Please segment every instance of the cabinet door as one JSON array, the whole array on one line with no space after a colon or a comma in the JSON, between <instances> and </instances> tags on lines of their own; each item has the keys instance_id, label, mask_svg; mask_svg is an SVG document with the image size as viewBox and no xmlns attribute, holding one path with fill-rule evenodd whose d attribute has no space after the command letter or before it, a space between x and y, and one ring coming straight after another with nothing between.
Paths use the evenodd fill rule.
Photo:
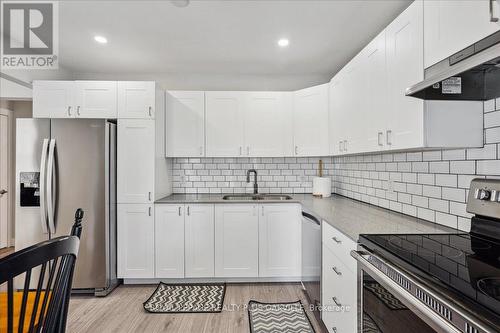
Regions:
<instances>
[{"instance_id":1,"label":"cabinet door","mask_svg":"<svg viewBox=\"0 0 500 333\"><path fill-rule=\"evenodd\" d=\"M117 204L117 273L119 278L154 278L154 227L153 206L146 204Z\"/></svg>"},{"instance_id":2,"label":"cabinet door","mask_svg":"<svg viewBox=\"0 0 500 333\"><path fill-rule=\"evenodd\" d=\"M216 205L215 210L215 277L258 277L258 245L259 241L258 236L258 216L257 205L245 204L232 204L228 205Z\"/></svg>"},{"instance_id":3,"label":"cabinet door","mask_svg":"<svg viewBox=\"0 0 500 333\"><path fill-rule=\"evenodd\" d=\"M387 79L386 56L386 33L385 30L371 41L363 51L364 61L362 79L364 83L363 89L365 97L362 99L364 103L362 109L362 123L361 132L365 139L361 142L359 152L371 152L384 149L385 140L384 139L387 123L391 114L387 104Z\"/></svg>"},{"instance_id":4,"label":"cabinet door","mask_svg":"<svg viewBox=\"0 0 500 333\"><path fill-rule=\"evenodd\" d=\"M440 61L465 48L500 29L499 22L490 22L490 0L464 0L460 1L438 0L424 0L424 39L425 43L424 52L424 63L426 68ZM497 1L491 0L493 5L493 16L497 18L500 16L500 9Z\"/></svg>"},{"instance_id":5,"label":"cabinet door","mask_svg":"<svg viewBox=\"0 0 500 333\"><path fill-rule=\"evenodd\" d=\"M155 120L131 119L118 119L117 146L117 199L118 203L150 203L154 202L155 149Z\"/></svg>"},{"instance_id":6,"label":"cabinet door","mask_svg":"<svg viewBox=\"0 0 500 333\"><path fill-rule=\"evenodd\" d=\"M329 92L329 131L330 155L337 155L341 154L342 140L341 134L342 130L340 124L341 124L342 112L341 106L342 96L340 93L341 75L337 75L330 81Z\"/></svg>"},{"instance_id":7,"label":"cabinet door","mask_svg":"<svg viewBox=\"0 0 500 333\"><path fill-rule=\"evenodd\" d=\"M76 117L85 118L105 118L110 119L117 118L117 83L114 81L75 81L75 95Z\"/></svg>"},{"instance_id":8,"label":"cabinet door","mask_svg":"<svg viewBox=\"0 0 500 333\"><path fill-rule=\"evenodd\" d=\"M387 56L388 97L390 113L388 125L384 135L387 148L394 149L405 149L423 147L423 137L423 101L419 99L405 96L406 88L424 79L423 59L423 6L421 1L415 1L386 28Z\"/></svg>"},{"instance_id":9,"label":"cabinet door","mask_svg":"<svg viewBox=\"0 0 500 333\"><path fill-rule=\"evenodd\" d=\"M267 157L290 156L292 152L292 141L290 116L291 108L291 94L284 92L247 92L245 95L245 143L244 156Z\"/></svg>"},{"instance_id":10,"label":"cabinet door","mask_svg":"<svg viewBox=\"0 0 500 333\"><path fill-rule=\"evenodd\" d=\"M206 205L200 204L198 205L186 205L185 228L185 276L194 278L197 277L214 277L214 241L215 237L214 218L214 205Z\"/></svg>"},{"instance_id":11,"label":"cabinet door","mask_svg":"<svg viewBox=\"0 0 500 333\"><path fill-rule=\"evenodd\" d=\"M118 118L154 119L155 109L155 82L149 81L121 81L117 83L118 109Z\"/></svg>"},{"instance_id":12,"label":"cabinet door","mask_svg":"<svg viewBox=\"0 0 500 333\"><path fill-rule=\"evenodd\" d=\"M33 81L33 118L70 118L75 117L76 113L74 106L74 82L70 81Z\"/></svg>"},{"instance_id":13,"label":"cabinet door","mask_svg":"<svg viewBox=\"0 0 500 333\"><path fill-rule=\"evenodd\" d=\"M294 93L293 108L293 124L294 152L296 156L320 156L327 155L329 149L328 138L328 84L321 85L301 90Z\"/></svg>"},{"instance_id":14,"label":"cabinet door","mask_svg":"<svg viewBox=\"0 0 500 333\"><path fill-rule=\"evenodd\" d=\"M300 205L292 204L266 204L260 205L259 228L259 276L264 277L296 277L300 276L301 269L300 265L301 261L301 213Z\"/></svg>"},{"instance_id":15,"label":"cabinet door","mask_svg":"<svg viewBox=\"0 0 500 333\"><path fill-rule=\"evenodd\" d=\"M155 278L184 278L184 205L164 204L156 204L155 209Z\"/></svg>"},{"instance_id":16,"label":"cabinet door","mask_svg":"<svg viewBox=\"0 0 500 333\"><path fill-rule=\"evenodd\" d=\"M204 98L204 92L196 91L166 91L166 113L167 117L166 124L166 137L167 157L197 157L204 156L204 143L205 139L204 122L205 115Z\"/></svg>"},{"instance_id":17,"label":"cabinet door","mask_svg":"<svg viewBox=\"0 0 500 333\"><path fill-rule=\"evenodd\" d=\"M213 157L232 157L243 155L244 137L244 93L240 92L205 92L206 122L206 156Z\"/></svg>"}]
</instances>

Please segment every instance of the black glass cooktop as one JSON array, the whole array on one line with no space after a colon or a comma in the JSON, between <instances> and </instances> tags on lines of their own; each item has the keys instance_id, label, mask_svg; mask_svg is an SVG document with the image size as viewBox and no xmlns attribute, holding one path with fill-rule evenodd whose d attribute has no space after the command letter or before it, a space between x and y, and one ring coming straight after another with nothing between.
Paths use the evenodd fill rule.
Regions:
<instances>
[{"instance_id":1,"label":"black glass cooktop","mask_svg":"<svg viewBox=\"0 0 500 333\"><path fill-rule=\"evenodd\" d=\"M387 256L394 256L399 259L398 263L414 272L440 281L442 286L453 289L461 295L465 295L470 300L480 304L500 316L500 241L491 240L485 237L480 237L470 234L406 234L404 235L361 235L360 243L372 251L376 251Z\"/></svg>"}]
</instances>

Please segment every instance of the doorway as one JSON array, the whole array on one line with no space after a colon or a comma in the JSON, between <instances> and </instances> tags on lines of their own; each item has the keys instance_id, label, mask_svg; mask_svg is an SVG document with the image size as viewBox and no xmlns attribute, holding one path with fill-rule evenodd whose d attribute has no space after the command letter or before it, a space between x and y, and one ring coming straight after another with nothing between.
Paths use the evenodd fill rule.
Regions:
<instances>
[{"instance_id":1,"label":"doorway","mask_svg":"<svg viewBox=\"0 0 500 333\"><path fill-rule=\"evenodd\" d=\"M10 160L10 112L0 108L0 249L8 247L10 235L9 225L11 205L10 198L11 193L10 188L9 174Z\"/></svg>"}]
</instances>

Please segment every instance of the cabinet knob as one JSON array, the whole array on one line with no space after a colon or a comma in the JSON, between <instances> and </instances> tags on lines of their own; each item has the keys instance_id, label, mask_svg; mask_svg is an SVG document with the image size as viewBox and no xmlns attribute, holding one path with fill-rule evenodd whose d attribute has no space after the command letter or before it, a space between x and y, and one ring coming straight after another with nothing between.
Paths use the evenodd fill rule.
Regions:
<instances>
[{"instance_id":1,"label":"cabinet knob","mask_svg":"<svg viewBox=\"0 0 500 333\"><path fill-rule=\"evenodd\" d=\"M338 301L336 297L332 297L332 299L336 306L340 307L341 305Z\"/></svg>"},{"instance_id":2,"label":"cabinet knob","mask_svg":"<svg viewBox=\"0 0 500 333\"><path fill-rule=\"evenodd\" d=\"M337 267L333 266L335 267L332 267L332 269L337 275L341 276L342 274L342 272L338 271Z\"/></svg>"},{"instance_id":3,"label":"cabinet knob","mask_svg":"<svg viewBox=\"0 0 500 333\"><path fill-rule=\"evenodd\" d=\"M239 154L241 157L242 153L242 148L240 145L239 150Z\"/></svg>"},{"instance_id":4,"label":"cabinet knob","mask_svg":"<svg viewBox=\"0 0 500 333\"><path fill-rule=\"evenodd\" d=\"M337 333L337 328L336 327L332 327L332 331L335 333Z\"/></svg>"},{"instance_id":5,"label":"cabinet knob","mask_svg":"<svg viewBox=\"0 0 500 333\"><path fill-rule=\"evenodd\" d=\"M148 200L151 201L152 192L148 192Z\"/></svg>"},{"instance_id":6,"label":"cabinet knob","mask_svg":"<svg viewBox=\"0 0 500 333\"><path fill-rule=\"evenodd\" d=\"M190 206L187 206L187 215L190 216Z\"/></svg>"},{"instance_id":7,"label":"cabinet knob","mask_svg":"<svg viewBox=\"0 0 500 333\"><path fill-rule=\"evenodd\" d=\"M77 115L80 116L80 106L77 106Z\"/></svg>"},{"instance_id":8,"label":"cabinet knob","mask_svg":"<svg viewBox=\"0 0 500 333\"><path fill-rule=\"evenodd\" d=\"M386 144L388 145L392 145L392 130L387 130L386 133Z\"/></svg>"},{"instance_id":9,"label":"cabinet knob","mask_svg":"<svg viewBox=\"0 0 500 333\"><path fill-rule=\"evenodd\" d=\"M298 146L295 146L295 155L298 155Z\"/></svg>"},{"instance_id":10,"label":"cabinet knob","mask_svg":"<svg viewBox=\"0 0 500 333\"><path fill-rule=\"evenodd\" d=\"M149 206L148 211L149 216L152 216L152 208L150 207Z\"/></svg>"},{"instance_id":11,"label":"cabinet knob","mask_svg":"<svg viewBox=\"0 0 500 333\"><path fill-rule=\"evenodd\" d=\"M200 146L199 149L199 153L201 157L203 154L203 146Z\"/></svg>"},{"instance_id":12,"label":"cabinet knob","mask_svg":"<svg viewBox=\"0 0 500 333\"><path fill-rule=\"evenodd\" d=\"M383 132L378 132L378 144L379 146L383 146Z\"/></svg>"},{"instance_id":13,"label":"cabinet knob","mask_svg":"<svg viewBox=\"0 0 500 333\"><path fill-rule=\"evenodd\" d=\"M68 116L71 116L71 106L68 106L67 110Z\"/></svg>"},{"instance_id":14,"label":"cabinet knob","mask_svg":"<svg viewBox=\"0 0 500 333\"><path fill-rule=\"evenodd\" d=\"M342 241L335 237L332 237L332 240L336 242L337 244L341 244L342 242Z\"/></svg>"},{"instance_id":15,"label":"cabinet knob","mask_svg":"<svg viewBox=\"0 0 500 333\"><path fill-rule=\"evenodd\" d=\"M151 118L152 115L152 108L150 105L148 108L148 113Z\"/></svg>"},{"instance_id":16,"label":"cabinet knob","mask_svg":"<svg viewBox=\"0 0 500 333\"><path fill-rule=\"evenodd\" d=\"M250 148L251 147L247 146L247 155L251 154L250 153Z\"/></svg>"}]
</instances>

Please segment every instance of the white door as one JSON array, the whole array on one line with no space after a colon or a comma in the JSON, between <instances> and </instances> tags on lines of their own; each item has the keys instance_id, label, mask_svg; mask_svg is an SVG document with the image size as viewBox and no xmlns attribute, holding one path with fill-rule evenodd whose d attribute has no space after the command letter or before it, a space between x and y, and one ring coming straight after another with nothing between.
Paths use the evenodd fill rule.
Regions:
<instances>
[{"instance_id":1,"label":"white door","mask_svg":"<svg viewBox=\"0 0 500 333\"><path fill-rule=\"evenodd\" d=\"M74 106L74 87L75 85L73 81L33 81L33 118L71 118L76 116L76 110Z\"/></svg>"},{"instance_id":2,"label":"white door","mask_svg":"<svg viewBox=\"0 0 500 333\"><path fill-rule=\"evenodd\" d=\"M118 203L154 203L154 198L155 155L155 121L144 119L118 119L117 144L117 199Z\"/></svg>"},{"instance_id":3,"label":"white door","mask_svg":"<svg viewBox=\"0 0 500 333\"><path fill-rule=\"evenodd\" d=\"M244 138L244 92L227 92L219 91L217 92L205 92L206 122L206 156L213 157L232 157L243 155Z\"/></svg>"},{"instance_id":4,"label":"white door","mask_svg":"<svg viewBox=\"0 0 500 333\"><path fill-rule=\"evenodd\" d=\"M290 116L292 110L291 99L291 93L281 92L245 92L245 141L244 156L267 157L290 156L292 152L292 140Z\"/></svg>"},{"instance_id":5,"label":"white door","mask_svg":"<svg viewBox=\"0 0 500 333\"><path fill-rule=\"evenodd\" d=\"M154 270L154 226L153 205L145 204L117 204L117 273L119 278L153 278L155 273Z\"/></svg>"},{"instance_id":6,"label":"white door","mask_svg":"<svg viewBox=\"0 0 500 333\"><path fill-rule=\"evenodd\" d=\"M117 94L118 118L128 118L149 119L154 118L155 109L155 82L151 81L119 81L117 84Z\"/></svg>"},{"instance_id":7,"label":"white door","mask_svg":"<svg viewBox=\"0 0 500 333\"><path fill-rule=\"evenodd\" d=\"M424 54L424 64L426 68L444 59L493 33L500 29L499 22L491 22L490 18L490 1L493 6L492 16L500 19L500 8L496 0L463 0L459 1L441 0L424 0L424 39L425 43Z\"/></svg>"},{"instance_id":8,"label":"white door","mask_svg":"<svg viewBox=\"0 0 500 333\"><path fill-rule=\"evenodd\" d=\"M328 125L329 121L328 114L328 84L321 85L301 90L294 93L293 106L293 124L294 154L297 156L319 156L328 155L329 147Z\"/></svg>"},{"instance_id":9,"label":"white door","mask_svg":"<svg viewBox=\"0 0 500 333\"><path fill-rule=\"evenodd\" d=\"M294 204L265 204L260 205L259 228L259 277L296 277L300 276L301 270L301 210L300 205Z\"/></svg>"},{"instance_id":10,"label":"white door","mask_svg":"<svg viewBox=\"0 0 500 333\"><path fill-rule=\"evenodd\" d=\"M387 58L388 92L388 97L390 114L388 114L388 125L384 134L386 144L388 149L400 149L417 148L423 146L423 101L419 99L405 96L406 88L423 80L424 76L423 59L423 6L422 1L415 1L386 28Z\"/></svg>"},{"instance_id":11,"label":"white door","mask_svg":"<svg viewBox=\"0 0 500 333\"><path fill-rule=\"evenodd\" d=\"M155 264L156 278L184 278L184 205L170 204L157 204L155 207Z\"/></svg>"},{"instance_id":12,"label":"white door","mask_svg":"<svg viewBox=\"0 0 500 333\"><path fill-rule=\"evenodd\" d=\"M214 241L215 237L214 218L214 205L208 204L197 204L195 205L186 205L185 228L185 277L214 277Z\"/></svg>"},{"instance_id":13,"label":"white door","mask_svg":"<svg viewBox=\"0 0 500 333\"><path fill-rule=\"evenodd\" d=\"M10 196L9 189L9 179L8 175L9 167L8 152L10 140L9 139L9 116L0 113L0 249L8 246L9 239L8 230L9 217L8 215L10 203L9 196Z\"/></svg>"},{"instance_id":14,"label":"white door","mask_svg":"<svg viewBox=\"0 0 500 333\"><path fill-rule=\"evenodd\" d=\"M117 119L117 83L114 81L75 81L75 97L76 117L85 118L94 118Z\"/></svg>"},{"instance_id":15,"label":"white door","mask_svg":"<svg viewBox=\"0 0 500 333\"><path fill-rule=\"evenodd\" d=\"M167 157L199 157L204 156L205 144L205 133L204 128L205 121L204 92L200 91L166 91L166 153Z\"/></svg>"},{"instance_id":16,"label":"white door","mask_svg":"<svg viewBox=\"0 0 500 333\"><path fill-rule=\"evenodd\" d=\"M259 245L258 232L259 223L258 218L258 206L255 204L234 204L222 205L215 206L215 277L258 277L258 243Z\"/></svg>"}]
</instances>

